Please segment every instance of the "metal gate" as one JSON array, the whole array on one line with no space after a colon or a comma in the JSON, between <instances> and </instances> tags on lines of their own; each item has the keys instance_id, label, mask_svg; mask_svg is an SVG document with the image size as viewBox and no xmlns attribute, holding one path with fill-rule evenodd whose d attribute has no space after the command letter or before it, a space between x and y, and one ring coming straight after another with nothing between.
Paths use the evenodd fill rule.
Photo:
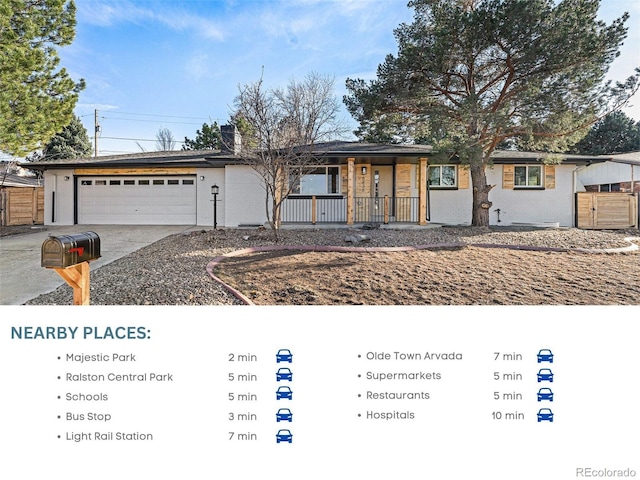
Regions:
<instances>
[{"instance_id":1,"label":"metal gate","mask_svg":"<svg viewBox=\"0 0 640 480\"><path fill-rule=\"evenodd\" d=\"M638 194L625 193L621 192L580 192L576 194L576 213L577 219L576 224L578 228L589 229L621 229L638 227Z\"/></svg>"}]
</instances>

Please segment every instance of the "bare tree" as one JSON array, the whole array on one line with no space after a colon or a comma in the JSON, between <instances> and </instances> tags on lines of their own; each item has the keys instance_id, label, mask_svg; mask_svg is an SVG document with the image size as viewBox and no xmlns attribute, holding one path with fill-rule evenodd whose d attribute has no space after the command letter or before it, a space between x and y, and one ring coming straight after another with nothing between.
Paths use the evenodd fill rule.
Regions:
<instances>
[{"instance_id":1,"label":"bare tree","mask_svg":"<svg viewBox=\"0 0 640 480\"><path fill-rule=\"evenodd\" d=\"M169 151L174 149L176 141L172 133L169 129L165 128L160 128L156 134L156 151Z\"/></svg>"},{"instance_id":2,"label":"bare tree","mask_svg":"<svg viewBox=\"0 0 640 480\"><path fill-rule=\"evenodd\" d=\"M267 218L277 240L281 219L281 208L284 201L299 184L301 179L312 167L323 163L323 144L341 138L347 129L338 116L341 105L333 94L334 78L310 72L301 82L292 80L287 87L268 90L264 89L262 78L255 82L239 87L239 94L235 99L234 122L243 135L241 151L244 161L253 168L262 179L265 190L265 208Z\"/></svg>"}]
</instances>

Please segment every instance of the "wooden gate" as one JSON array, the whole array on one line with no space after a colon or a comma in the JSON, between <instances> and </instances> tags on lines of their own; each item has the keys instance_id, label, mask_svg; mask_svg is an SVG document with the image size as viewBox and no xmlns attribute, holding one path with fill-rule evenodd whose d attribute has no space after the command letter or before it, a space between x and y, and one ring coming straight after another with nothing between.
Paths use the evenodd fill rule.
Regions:
<instances>
[{"instance_id":1,"label":"wooden gate","mask_svg":"<svg viewBox=\"0 0 640 480\"><path fill-rule=\"evenodd\" d=\"M580 192L576 194L576 210L577 220L576 224L578 228L589 229L621 229L638 227L638 194L625 193L619 192Z\"/></svg>"},{"instance_id":2,"label":"wooden gate","mask_svg":"<svg viewBox=\"0 0 640 480\"><path fill-rule=\"evenodd\" d=\"M0 202L2 210L1 222L4 226L44 224L44 187L5 187L0 190Z\"/></svg>"}]
</instances>

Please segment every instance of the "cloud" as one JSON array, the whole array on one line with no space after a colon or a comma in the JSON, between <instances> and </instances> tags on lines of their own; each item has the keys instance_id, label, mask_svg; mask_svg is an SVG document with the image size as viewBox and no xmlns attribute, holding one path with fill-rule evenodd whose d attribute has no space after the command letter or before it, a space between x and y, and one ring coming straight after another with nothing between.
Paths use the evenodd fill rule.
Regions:
<instances>
[{"instance_id":1,"label":"cloud","mask_svg":"<svg viewBox=\"0 0 640 480\"><path fill-rule=\"evenodd\" d=\"M111 27L123 24L141 25L147 23L158 23L166 26L173 30L190 32L194 35L213 40L220 41L224 39L224 30L218 22L210 18L193 14L180 7L176 8L171 2L157 2L161 4L155 9L139 5L139 2L123 0L124 1L79 0L77 4L78 8L78 21L85 24L103 27Z\"/></svg>"}]
</instances>

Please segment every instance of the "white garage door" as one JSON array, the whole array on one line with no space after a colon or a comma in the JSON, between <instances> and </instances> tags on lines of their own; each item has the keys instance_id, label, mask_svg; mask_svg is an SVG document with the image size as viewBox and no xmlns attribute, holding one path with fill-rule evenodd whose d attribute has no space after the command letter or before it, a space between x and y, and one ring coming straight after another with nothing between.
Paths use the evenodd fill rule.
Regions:
<instances>
[{"instance_id":1,"label":"white garage door","mask_svg":"<svg viewBox=\"0 0 640 480\"><path fill-rule=\"evenodd\" d=\"M192 225L196 223L196 187L195 176L106 177L79 177L78 182L78 224L128 224L167 225Z\"/></svg>"}]
</instances>

